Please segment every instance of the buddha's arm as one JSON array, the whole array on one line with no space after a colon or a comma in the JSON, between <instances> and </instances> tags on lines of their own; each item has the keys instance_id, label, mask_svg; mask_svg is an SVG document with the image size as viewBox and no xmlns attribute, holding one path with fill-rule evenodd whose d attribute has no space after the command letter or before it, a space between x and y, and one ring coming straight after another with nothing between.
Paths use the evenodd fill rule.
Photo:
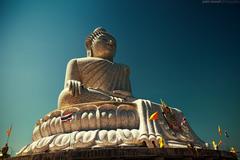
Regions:
<instances>
[{"instance_id":1,"label":"buddha's arm","mask_svg":"<svg viewBox=\"0 0 240 160\"><path fill-rule=\"evenodd\" d=\"M103 101L107 101L111 100L111 97L108 95L100 91L88 88L86 86L84 87L81 81L79 68L79 64L76 59L73 59L69 61L66 72L64 89L62 91L59 96L58 103L58 107L60 108L76 104L84 103L88 102Z\"/></svg>"},{"instance_id":2,"label":"buddha's arm","mask_svg":"<svg viewBox=\"0 0 240 160\"><path fill-rule=\"evenodd\" d=\"M77 60L75 59L73 59L69 61L67 65L66 73L65 78L65 82L64 87L68 87L67 86L70 80L75 81L81 82L80 79L80 73L78 67Z\"/></svg>"},{"instance_id":3,"label":"buddha's arm","mask_svg":"<svg viewBox=\"0 0 240 160\"><path fill-rule=\"evenodd\" d=\"M77 59L73 59L69 61L67 65L65 80L64 89L66 89L71 92L72 95L75 96L82 94L81 93L81 91L83 87L80 79L80 73L78 68Z\"/></svg>"}]
</instances>

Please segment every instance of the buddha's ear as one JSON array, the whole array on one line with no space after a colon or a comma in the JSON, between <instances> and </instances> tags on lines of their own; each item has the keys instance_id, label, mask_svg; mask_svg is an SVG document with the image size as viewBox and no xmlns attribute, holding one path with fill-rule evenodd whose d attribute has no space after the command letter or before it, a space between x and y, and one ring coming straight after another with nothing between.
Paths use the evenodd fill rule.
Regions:
<instances>
[{"instance_id":1,"label":"buddha's ear","mask_svg":"<svg viewBox=\"0 0 240 160\"><path fill-rule=\"evenodd\" d=\"M88 38L86 38L85 42L86 48L87 50L91 50L92 40L92 38L91 40L88 36Z\"/></svg>"},{"instance_id":2,"label":"buddha's ear","mask_svg":"<svg viewBox=\"0 0 240 160\"><path fill-rule=\"evenodd\" d=\"M88 37L87 39L86 37L85 44L87 52L87 55L88 57L92 57L92 51L91 47L92 43L92 39Z\"/></svg>"}]
</instances>

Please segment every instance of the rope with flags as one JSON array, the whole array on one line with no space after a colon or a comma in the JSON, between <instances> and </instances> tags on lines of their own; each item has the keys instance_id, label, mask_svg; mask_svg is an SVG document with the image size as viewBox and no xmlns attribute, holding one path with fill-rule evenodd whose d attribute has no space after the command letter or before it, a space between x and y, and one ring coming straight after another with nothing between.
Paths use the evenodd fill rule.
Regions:
<instances>
[{"instance_id":1,"label":"rope with flags","mask_svg":"<svg viewBox=\"0 0 240 160\"><path fill-rule=\"evenodd\" d=\"M220 139L218 145L219 146L223 144L222 137L223 133L221 128L219 124L218 127L218 134L220 137ZM229 138L229 134L228 134L227 130L224 130L224 136L227 138Z\"/></svg>"}]
</instances>

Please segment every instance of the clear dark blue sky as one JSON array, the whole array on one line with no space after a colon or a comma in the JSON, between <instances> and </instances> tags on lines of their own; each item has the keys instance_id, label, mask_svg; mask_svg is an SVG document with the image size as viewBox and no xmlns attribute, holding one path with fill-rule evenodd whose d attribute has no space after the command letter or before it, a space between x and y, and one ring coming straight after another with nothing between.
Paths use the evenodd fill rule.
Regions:
<instances>
[{"instance_id":1,"label":"clear dark blue sky","mask_svg":"<svg viewBox=\"0 0 240 160\"><path fill-rule=\"evenodd\" d=\"M85 56L84 38L96 27L102 26L115 35L118 42L118 47L115 61L129 65L131 69L131 79L133 92L136 97L148 99L157 102L162 98L169 104L182 110L186 116L195 132L205 141L210 142L214 139L218 141L217 125L229 131L230 139L224 138L224 145L236 146L240 149L239 141L240 129L240 73L240 4L203 4L201 0L189 1L180 0L171 1L167 0L159 1L148 0L143 2L126 0L118 1L42 0L8 0L0 2L0 89L0 146L6 142L5 130L13 123L13 131L9 141L13 153L17 151L24 145L31 142L31 134L35 122L50 111L56 108L58 95L63 87L66 64L72 58Z\"/></svg>"}]
</instances>

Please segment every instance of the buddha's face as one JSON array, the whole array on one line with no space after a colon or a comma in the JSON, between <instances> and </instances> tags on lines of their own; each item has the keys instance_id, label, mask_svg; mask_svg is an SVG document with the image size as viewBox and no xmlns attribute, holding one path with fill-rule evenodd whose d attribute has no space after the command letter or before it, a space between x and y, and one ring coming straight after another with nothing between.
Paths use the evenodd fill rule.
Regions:
<instances>
[{"instance_id":1,"label":"buddha's face","mask_svg":"<svg viewBox=\"0 0 240 160\"><path fill-rule=\"evenodd\" d=\"M116 50L116 41L113 36L106 34L102 35L101 35L93 40L92 45L92 51L93 57L97 57L107 59L112 60L115 54Z\"/></svg>"}]
</instances>

